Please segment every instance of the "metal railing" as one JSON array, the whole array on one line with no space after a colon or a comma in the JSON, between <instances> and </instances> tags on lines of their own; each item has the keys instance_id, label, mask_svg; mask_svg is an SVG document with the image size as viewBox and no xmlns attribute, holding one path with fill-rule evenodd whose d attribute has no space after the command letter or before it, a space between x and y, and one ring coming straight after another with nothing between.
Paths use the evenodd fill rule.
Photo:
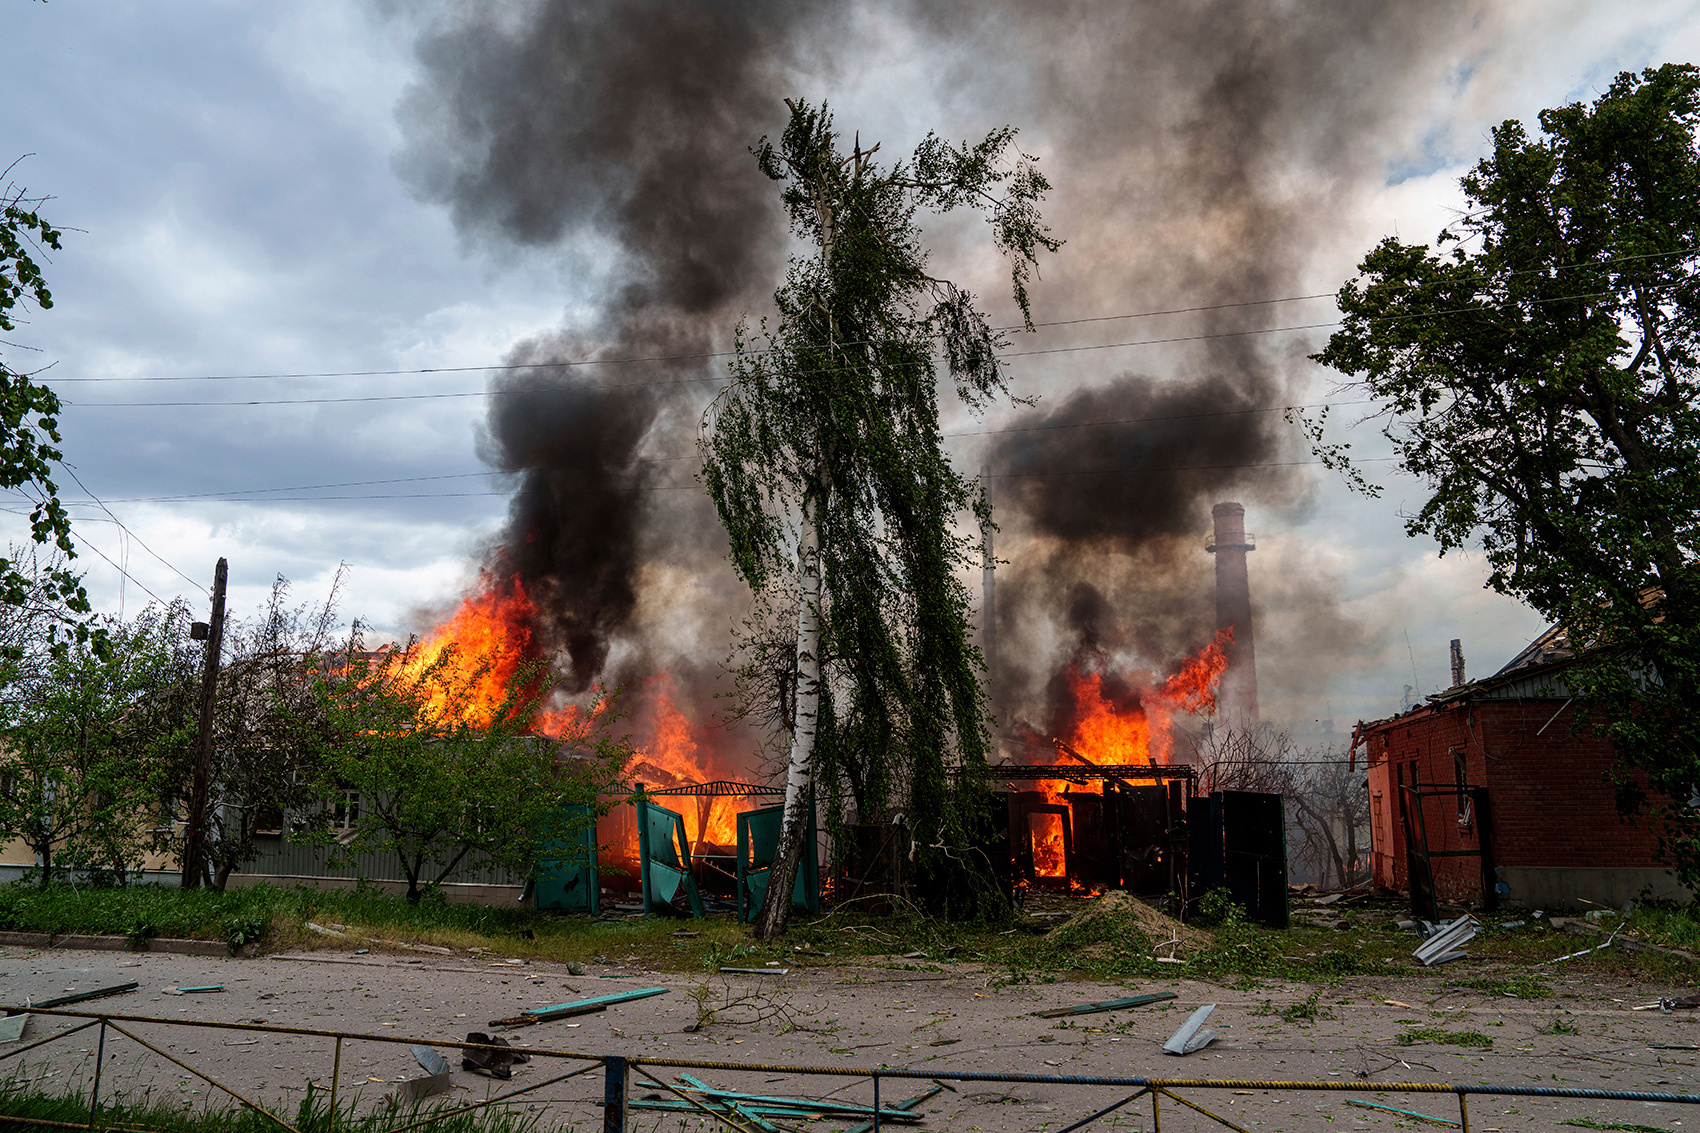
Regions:
<instances>
[{"instance_id":1,"label":"metal railing","mask_svg":"<svg viewBox=\"0 0 1700 1133\"><path fill-rule=\"evenodd\" d=\"M1240 1133L1249 1132L1232 1120L1175 1091L1291 1091L1336 1094L1380 1094L1453 1095L1458 1102L1458 1120L1413 1114L1372 1103L1358 1103L1373 1109L1471 1130L1468 1098L1480 1096L1700 1105L1700 1094L1468 1083L1281 1080L1151 1076L1068 1075L818 1066L611 1055L527 1047L517 1050L530 1057L581 1062L585 1065L476 1102L401 1116L382 1133L405 1133L542 1090L601 1068L604 1072L603 1133L628 1133L629 1090L634 1077L678 1097L690 1115L707 1117L742 1133L763 1133L776 1127L737 1105L714 1099L715 1091L674 1087L650 1070L697 1070L867 1079L874 1099L856 1133L888 1129L897 1113L908 1122L920 1114L882 1105L882 1084L899 1081L1019 1084L1109 1088L1130 1091L1125 1097L1085 1115L1054 1133L1072 1133L1149 1096L1153 1132L1160 1133L1164 1098ZM108 1030L127 1038L235 1099L290 1133L302 1131L251 1097L161 1049L131 1029L141 1024L334 1039L328 1129L334 1133L338 1119L338 1090L345 1042L364 1042L515 1054L516 1048L500 1045L254 1023L180 1019L118 1013L0 1006L0 1011L81 1021L75 1025L0 1054L0 1062L98 1026L99 1030L86 1126L0 1113L0 1124L99 1129L101 1070L106 1059Z\"/></svg>"}]
</instances>

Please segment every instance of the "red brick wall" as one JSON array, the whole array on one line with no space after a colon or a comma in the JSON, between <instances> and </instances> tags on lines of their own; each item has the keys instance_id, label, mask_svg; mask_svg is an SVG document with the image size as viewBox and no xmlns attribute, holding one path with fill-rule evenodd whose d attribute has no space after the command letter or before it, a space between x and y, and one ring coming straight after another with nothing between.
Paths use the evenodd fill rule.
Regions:
<instances>
[{"instance_id":1,"label":"red brick wall","mask_svg":"<svg viewBox=\"0 0 1700 1133\"><path fill-rule=\"evenodd\" d=\"M1482 701L1426 708L1384 724L1366 735L1373 822L1378 801L1384 818L1375 828L1374 882L1400 891L1409 887L1397 787L1415 778L1423 791L1456 788L1456 752L1463 753L1468 784L1489 789L1494 861L1497 866L1569 867L1640 867L1657 865L1656 836L1645 820L1621 820L1603 776L1613 759L1609 744L1576 727L1575 709L1551 700ZM1460 826L1455 795L1422 800L1430 851L1479 848L1480 816L1471 814L1469 824ZM1433 858L1437 894L1450 900L1481 900L1480 866L1474 857Z\"/></svg>"}]
</instances>

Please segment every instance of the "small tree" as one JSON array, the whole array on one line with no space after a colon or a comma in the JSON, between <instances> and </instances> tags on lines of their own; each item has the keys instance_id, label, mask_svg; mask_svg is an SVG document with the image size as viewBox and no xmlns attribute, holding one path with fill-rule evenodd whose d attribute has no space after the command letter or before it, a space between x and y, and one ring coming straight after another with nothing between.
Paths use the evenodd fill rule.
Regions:
<instances>
[{"instance_id":1,"label":"small tree","mask_svg":"<svg viewBox=\"0 0 1700 1133\"><path fill-rule=\"evenodd\" d=\"M777 182L793 230L813 251L792 261L775 299L779 314L758 351L739 327L732 383L711 408L702 434L703 479L730 538L733 566L758 595L785 588L795 595L795 678L778 696L790 736L781 842L755 932L764 939L782 932L788 922L819 749L829 781L847 765L833 753L856 732L880 738L863 785L872 805L893 782L908 787L908 821L929 866L966 841L965 815L951 812L947 765L954 763L968 777L964 797L974 797L988 744L978 651L968 642L967 597L956 574L975 550L952 526L965 511L987 518L983 494L951 467L940 438L934 353L941 349L958 394L969 406L983 406L1006 388L997 353L1001 341L968 292L929 274L915 213L975 207L988 215L995 245L1011 262L1015 302L1028 314L1027 279L1040 249L1056 249L1036 210L1049 186L1004 127L975 145L955 148L930 135L909 158L882 169L872 159L879 146L842 153L827 108L789 102L791 118L777 146L764 137L754 152L762 172Z\"/></svg>"},{"instance_id":2,"label":"small tree","mask_svg":"<svg viewBox=\"0 0 1700 1133\"><path fill-rule=\"evenodd\" d=\"M43 886L66 871L93 871L124 882L142 859L151 828L168 819L159 802L161 772L190 740L194 730L195 657L180 645L188 639L189 610L179 601L169 606L151 605L129 623L99 622L101 648L94 638L50 647L40 638L0 706L0 835L21 839L37 856Z\"/></svg>"},{"instance_id":3,"label":"small tree","mask_svg":"<svg viewBox=\"0 0 1700 1133\"><path fill-rule=\"evenodd\" d=\"M320 684L326 678L328 658L337 650L337 599L343 576L339 570L322 604L290 606L288 580L277 578L264 606L253 619L227 619L214 713L207 837L203 849L207 885L222 891L230 875L258 853L257 831L292 824L299 831L321 828L327 819L320 794L333 730ZM164 799L179 800L193 774L193 745L175 749L171 762L160 771L159 792ZM178 849L181 838L167 825L156 832L156 849Z\"/></svg>"},{"instance_id":4,"label":"small tree","mask_svg":"<svg viewBox=\"0 0 1700 1133\"><path fill-rule=\"evenodd\" d=\"M1666 798L1664 842L1685 884L1700 885L1700 811L1685 805L1700 787L1700 294L1700 148L1700 70L1668 65L1618 77L1597 101L1542 111L1538 138L1512 120L1494 130L1494 152L1461 181L1470 207L1440 235L1435 249L1387 238L1368 254L1338 299L1345 323L1316 359L1348 375L1375 402L1402 467L1426 483L1430 498L1406 521L1409 533L1434 536L1444 552L1479 540L1491 571L1487 584L1564 626L1581 659L1562 679L1589 707L1618 754L1618 802L1628 812L1645 805L1647 784ZM1310 424L1319 455L1369 490L1341 445L1324 444L1319 420Z\"/></svg>"},{"instance_id":5,"label":"small tree","mask_svg":"<svg viewBox=\"0 0 1700 1133\"><path fill-rule=\"evenodd\" d=\"M631 744L608 731L615 718L605 698L597 697L565 736L552 739L531 733L548 681L540 664L520 665L504 683L503 701L490 716L477 699L502 651L471 657L452 645L424 661L417 645L369 654L350 649L321 688L332 738L320 796L347 795L349 830L338 838L349 853L374 852L395 856L408 883L407 900L418 902L423 884L440 884L471 854L515 873L529 872L538 843L575 841L598 811L597 796L613 786L631 753ZM329 842L334 832L322 830L311 837Z\"/></svg>"}]
</instances>

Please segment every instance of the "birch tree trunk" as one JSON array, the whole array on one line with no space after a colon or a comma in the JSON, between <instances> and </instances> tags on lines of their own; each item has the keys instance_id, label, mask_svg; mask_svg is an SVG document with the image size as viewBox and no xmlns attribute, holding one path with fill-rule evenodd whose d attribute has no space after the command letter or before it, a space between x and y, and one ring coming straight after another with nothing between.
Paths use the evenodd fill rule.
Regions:
<instances>
[{"instance_id":1,"label":"birch tree trunk","mask_svg":"<svg viewBox=\"0 0 1700 1133\"><path fill-rule=\"evenodd\" d=\"M792 909L792 893L807 831L821 686L820 635L820 608L821 582L817 498L812 492L804 497L798 547L798 583L797 680L791 750L787 773L786 795L779 845L768 875L768 887L753 930L757 939L768 940L785 932Z\"/></svg>"}]
</instances>

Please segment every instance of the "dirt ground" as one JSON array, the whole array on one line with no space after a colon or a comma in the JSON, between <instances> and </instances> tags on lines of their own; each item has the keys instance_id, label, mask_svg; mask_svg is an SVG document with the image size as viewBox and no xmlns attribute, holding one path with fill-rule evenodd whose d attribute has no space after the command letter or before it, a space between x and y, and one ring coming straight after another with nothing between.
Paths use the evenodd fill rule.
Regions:
<instances>
[{"instance_id":1,"label":"dirt ground","mask_svg":"<svg viewBox=\"0 0 1700 1133\"><path fill-rule=\"evenodd\" d=\"M1008 975L965 964L928 972L900 959L776 975L679 975L597 963L579 977L556 965L321 952L247 959L38 950L0 947L0 1000L16 1002L135 980L138 990L97 1002L103 1010L177 1020L238 1021L450 1040L527 1008L636 988L664 985L669 993L563 1022L499 1031L520 1047L754 1063L1092 1075L1144 1075L1358 1082L1428 1081L1572 1086L1677 1092L1693 1089L1700 1046L1697 1012L1632 1011L1672 989L1554 978L1554 997L1530 1001L1408 978L1356 978L1330 987L1268 982L1243 991L1191 981L1007 983ZM308 1085L329 1089L333 1042L319 1038L137 1024L135 1032L191 1066L269 1104L292 1108ZM1058 1130L1126 1095L1100 1086L957 1084L924 1104L922 1130ZM1405 1118L1344 1105L1347 1094L1192 1089L1182 1095L1261 1131L1407 1125ZM1560 1120L1674 1129L1700 1121L1685 1105L1473 1098L1472 1130L1548 1129ZM122 1036L109 1034L101 1095L178 1095L200 1105L212 1088ZM345 1046L339 1090L365 1108L379 1103L397 1080L423 1075L406 1046L352 1041ZM594 1072L507 1102L539 1115L546 1128L601 1129L602 1075ZM757 1072L695 1071L713 1085L754 1093L873 1100L867 1081ZM93 1068L94 1030L8 1060L10 1074L86 1089ZM537 1057L502 1084L462 1069L450 1050L456 1098L469 1100L542 1081L572 1066ZM1161 1053L1160 1043L1201 1003L1219 1004L1209 1024L1221 1036L1207 1049L1181 1059ZM1038 1019L1035 1011L1151 991L1173 991L1170 1003L1061 1020ZM1348 1096L1456 1120L1455 1098L1382 1092ZM1418 1027L1488 1036L1491 1050L1424 1039L1402 1046L1396 1037ZM1143 1099L1092 1128L1148 1129L1151 1101ZM1171 1131L1222 1127L1164 1100L1161 1125ZM699 1119L637 1112L631 1129L706 1129ZM885 1104L919 1093L928 1083L889 1081L881 1088ZM37 1015L17 1047L70 1025ZM223 992L176 996L165 989L223 983ZM683 1028L699 1019L699 1001L714 1017L693 1034ZM630 1096L669 1096L639 1079Z\"/></svg>"}]
</instances>

